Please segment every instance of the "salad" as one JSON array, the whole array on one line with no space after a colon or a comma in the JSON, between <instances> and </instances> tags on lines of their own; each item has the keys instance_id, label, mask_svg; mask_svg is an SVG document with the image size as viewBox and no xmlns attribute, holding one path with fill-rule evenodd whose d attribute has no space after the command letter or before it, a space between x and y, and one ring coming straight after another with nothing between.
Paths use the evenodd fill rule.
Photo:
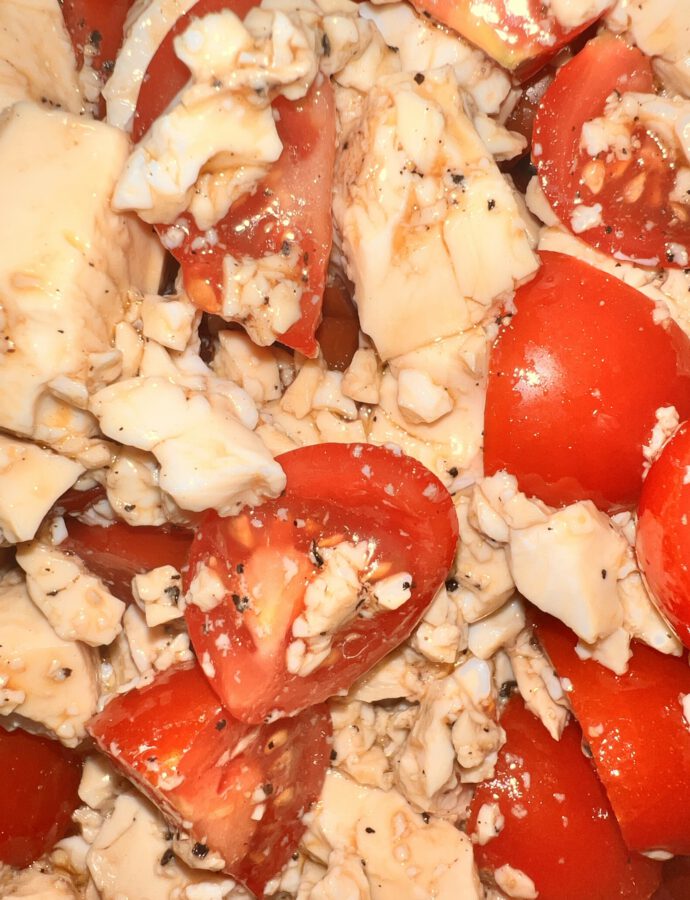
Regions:
<instances>
[{"instance_id":1,"label":"salad","mask_svg":"<svg viewBox=\"0 0 690 900\"><path fill-rule=\"evenodd\" d=\"M685 0L55 0L1 0L0 25L0 896L49 900L531 900L689 900L690 878L690 7Z\"/></svg>"}]
</instances>

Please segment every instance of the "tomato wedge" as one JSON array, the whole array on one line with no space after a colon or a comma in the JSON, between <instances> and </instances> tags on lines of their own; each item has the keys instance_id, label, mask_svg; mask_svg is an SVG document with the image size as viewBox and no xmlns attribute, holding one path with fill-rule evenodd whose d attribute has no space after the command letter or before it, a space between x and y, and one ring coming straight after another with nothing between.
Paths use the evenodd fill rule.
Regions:
<instances>
[{"instance_id":1,"label":"tomato wedge","mask_svg":"<svg viewBox=\"0 0 690 900\"><path fill-rule=\"evenodd\" d=\"M88 525L69 517L65 520L69 535L60 545L60 550L76 554L91 572L101 578L113 595L128 603L132 598L131 583L133 576L164 565L170 565L179 570L185 565L192 539L192 533L178 528L156 527L134 527L118 520L107 527Z\"/></svg>"},{"instance_id":2,"label":"tomato wedge","mask_svg":"<svg viewBox=\"0 0 690 900\"><path fill-rule=\"evenodd\" d=\"M654 894L653 900L688 900L690 896L690 857L676 857L664 863L662 884L658 892Z\"/></svg>"},{"instance_id":3,"label":"tomato wedge","mask_svg":"<svg viewBox=\"0 0 690 900\"><path fill-rule=\"evenodd\" d=\"M539 70L556 52L596 21L596 16L575 28L567 29L561 26L542 0L484 0L478 3L471 0L412 0L414 6L421 13L429 15L458 32L465 38L479 47L502 66L510 70L518 80L524 80Z\"/></svg>"},{"instance_id":4,"label":"tomato wedge","mask_svg":"<svg viewBox=\"0 0 690 900\"><path fill-rule=\"evenodd\" d=\"M0 727L0 791L2 798L0 805L0 863L21 868L29 865L40 857L69 832L71 825L71 815L80 803L77 791L81 776L81 761L77 755L54 741L19 730L7 731Z\"/></svg>"},{"instance_id":5,"label":"tomato wedge","mask_svg":"<svg viewBox=\"0 0 690 900\"><path fill-rule=\"evenodd\" d=\"M209 313L219 313L222 307L223 259L226 254L254 259L279 253L296 244L301 252L295 265L294 280L304 285L301 300L301 318L279 337L282 343L310 357L316 357L318 350L315 334L321 318L322 301L332 240L331 196L336 143L334 98L329 80L318 77L306 97L294 102L280 97L272 104L278 117L277 128L284 151L254 192L238 200L215 228L219 241L210 248L202 238L202 249L196 249L202 234L190 216L182 215L175 224L186 234L183 242L171 251L182 267L185 289L195 304ZM149 67L139 96L133 131L134 140L139 140L188 80L189 72L174 54L173 39L196 17L228 8L242 18L255 3L251 0L201 0L185 16L181 17L160 46ZM169 226L158 226L159 233L164 236Z\"/></svg>"},{"instance_id":6,"label":"tomato wedge","mask_svg":"<svg viewBox=\"0 0 690 900\"><path fill-rule=\"evenodd\" d=\"M256 723L277 712L288 715L347 689L356 679L407 638L445 578L453 558L459 529L451 497L434 475L413 459L374 445L323 444L294 450L278 458L288 477L284 496L233 518L222 519L210 511L202 521L193 544L185 580L188 602L185 614L194 650L224 704L240 720ZM208 604L204 595L208 582L216 586L217 596ZM307 601L313 597L324 619L319 618ZM383 596L384 587L391 586L393 595Z\"/></svg>"},{"instance_id":7,"label":"tomato wedge","mask_svg":"<svg viewBox=\"0 0 690 900\"><path fill-rule=\"evenodd\" d=\"M637 557L647 583L659 606L667 617L686 646L690 647L690 571L687 564L690 559L690 496L690 426L686 421L678 430L651 467L643 487L638 510Z\"/></svg>"},{"instance_id":8,"label":"tomato wedge","mask_svg":"<svg viewBox=\"0 0 690 900\"><path fill-rule=\"evenodd\" d=\"M314 707L291 719L278 721L256 728L237 722L223 709L196 663L168 670L149 685L116 697L89 724L89 730L103 752L148 796L177 827L189 829L195 843L192 853L202 859L210 852L219 853L225 861L224 870L260 896L267 881L284 867L304 831L302 816L318 798L328 764L331 727L327 706Z\"/></svg>"},{"instance_id":9,"label":"tomato wedge","mask_svg":"<svg viewBox=\"0 0 690 900\"><path fill-rule=\"evenodd\" d=\"M485 844L475 844L475 857L480 868L492 871L507 864L526 873L534 882L540 900L612 900L616 898L648 899L660 882L662 865L627 850L604 790L589 759L582 754L582 734L576 722L571 721L558 742L554 741L540 722L526 710L521 698L513 698L500 719L508 739L499 754L494 777L480 784L473 799L467 831L477 837L477 817L483 804L497 804L505 822L502 831Z\"/></svg>"},{"instance_id":10,"label":"tomato wedge","mask_svg":"<svg viewBox=\"0 0 690 900\"><path fill-rule=\"evenodd\" d=\"M677 168L684 164L681 149L668 142L647 123L630 121L629 131L632 135L633 151L623 148L619 154L607 148L592 156L580 145L583 125L603 115L607 99L611 94L631 92L653 93L654 85L650 59L621 40L605 34L590 41L579 54L561 68L543 98L535 122L533 153L542 187L554 210L566 227L572 228L577 207L591 209L600 206L600 223L579 232L579 236L593 247L644 266L687 266L687 253L690 249L690 210L683 204L672 199Z\"/></svg>"},{"instance_id":11,"label":"tomato wedge","mask_svg":"<svg viewBox=\"0 0 690 900\"><path fill-rule=\"evenodd\" d=\"M106 79L112 69L116 55L122 43L125 19L133 0L61 0L60 4L67 29L73 44L78 68L83 65L85 48L88 48L90 65Z\"/></svg>"},{"instance_id":12,"label":"tomato wedge","mask_svg":"<svg viewBox=\"0 0 690 900\"><path fill-rule=\"evenodd\" d=\"M576 637L556 620L540 614L536 619L538 636L560 676L570 680L573 689L568 696L590 748L600 777L606 789L628 847L643 852L659 850L681 855L690 853L690 753L690 689L690 669L686 659L663 655L645 645L635 644L627 674L619 676L591 660L581 660L574 651Z\"/></svg>"},{"instance_id":13,"label":"tomato wedge","mask_svg":"<svg viewBox=\"0 0 690 900\"><path fill-rule=\"evenodd\" d=\"M555 253L541 253L542 266L535 279L517 290L515 300L517 311L499 335L491 351L485 418L485 471L490 474L504 468L517 476L521 490L557 507L588 498L605 511L634 507L642 489L643 447L650 439L658 408L675 404L681 417L690 416L690 339L670 320L655 324L653 303L635 289L573 257Z\"/></svg>"}]
</instances>

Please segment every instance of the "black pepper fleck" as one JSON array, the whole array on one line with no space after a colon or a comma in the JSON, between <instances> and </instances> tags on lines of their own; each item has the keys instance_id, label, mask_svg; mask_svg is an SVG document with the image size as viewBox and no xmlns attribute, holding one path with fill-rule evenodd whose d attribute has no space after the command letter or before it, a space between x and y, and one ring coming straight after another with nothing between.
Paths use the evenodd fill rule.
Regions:
<instances>
[{"instance_id":1,"label":"black pepper fleck","mask_svg":"<svg viewBox=\"0 0 690 900\"><path fill-rule=\"evenodd\" d=\"M414 81L419 85L421 85L425 80L425 75L421 73L417 73L414 77Z\"/></svg>"},{"instance_id":2,"label":"black pepper fleck","mask_svg":"<svg viewBox=\"0 0 690 900\"><path fill-rule=\"evenodd\" d=\"M193 845L192 851L192 855L199 859L203 859L209 854L209 850L208 846L202 843L198 842Z\"/></svg>"},{"instance_id":3,"label":"black pepper fleck","mask_svg":"<svg viewBox=\"0 0 690 900\"><path fill-rule=\"evenodd\" d=\"M165 866L169 864L173 860L174 856L173 850L171 848L167 848L163 854L160 860L160 865Z\"/></svg>"}]
</instances>

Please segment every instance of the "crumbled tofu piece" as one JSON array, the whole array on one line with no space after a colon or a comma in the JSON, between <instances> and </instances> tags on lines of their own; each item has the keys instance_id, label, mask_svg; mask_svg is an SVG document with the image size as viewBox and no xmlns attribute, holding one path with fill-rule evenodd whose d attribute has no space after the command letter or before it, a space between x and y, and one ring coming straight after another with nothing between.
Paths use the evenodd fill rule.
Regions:
<instances>
[{"instance_id":1,"label":"crumbled tofu piece","mask_svg":"<svg viewBox=\"0 0 690 900\"><path fill-rule=\"evenodd\" d=\"M470 839L449 823L435 818L425 822L421 814L414 812L399 793L362 786L329 769L319 804L308 817L308 830L303 839L304 849L325 867L335 849L365 861L362 870L366 874L371 900L392 900L415 892L442 900L455 900L459 895L465 900L479 900L482 892L473 861Z\"/></svg>"},{"instance_id":2,"label":"crumbled tofu piece","mask_svg":"<svg viewBox=\"0 0 690 900\"><path fill-rule=\"evenodd\" d=\"M501 811L498 803L483 803L477 814L475 840L482 847L502 831L505 823L505 819Z\"/></svg>"},{"instance_id":3,"label":"crumbled tofu piece","mask_svg":"<svg viewBox=\"0 0 690 900\"><path fill-rule=\"evenodd\" d=\"M117 797L111 814L105 820L92 841L87 857L89 872L102 900L117 900L139 897L145 884L146 900L169 900L174 897L184 900L249 900L249 895L228 877L205 872L195 872L167 853L171 848L171 843L166 838L167 826L159 812L140 795L133 792L126 792Z\"/></svg>"},{"instance_id":4,"label":"crumbled tofu piece","mask_svg":"<svg viewBox=\"0 0 690 900\"><path fill-rule=\"evenodd\" d=\"M258 406L273 400L280 398L283 389L277 360L271 349L257 346L244 332L226 330L218 333L218 346L212 364L213 371L222 378L226 378L240 385Z\"/></svg>"},{"instance_id":5,"label":"crumbled tofu piece","mask_svg":"<svg viewBox=\"0 0 690 900\"><path fill-rule=\"evenodd\" d=\"M391 360L380 382L380 399L373 418L369 423L369 440L375 443L398 443L406 453L418 459L448 484L453 480L452 470L480 472L486 377L487 337L483 328L477 327L456 336L437 341ZM415 422L400 406L400 377L406 369L421 373L452 399L452 410L433 422Z\"/></svg>"},{"instance_id":6,"label":"crumbled tofu piece","mask_svg":"<svg viewBox=\"0 0 690 900\"><path fill-rule=\"evenodd\" d=\"M85 469L81 464L35 445L0 434L0 538L12 543L30 540L34 537L45 515L62 494L71 487Z\"/></svg>"},{"instance_id":7,"label":"crumbled tofu piece","mask_svg":"<svg viewBox=\"0 0 690 900\"><path fill-rule=\"evenodd\" d=\"M95 712L98 696L96 669L97 661L95 652L83 644L64 640L58 636L28 594L23 576L14 571L6 575L0 582L0 715L18 714L43 726L67 746L74 747L86 736L85 724Z\"/></svg>"},{"instance_id":8,"label":"crumbled tofu piece","mask_svg":"<svg viewBox=\"0 0 690 900\"><path fill-rule=\"evenodd\" d=\"M397 403L405 419L412 424L433 423L451 411L453 407L453 402L449 394L444 387L435 384L427 372L404 368L399 371L398 378L398 384Z\"/></svg>"},{"instance_id":9,"label":"crumbled tofu piece","mask_svg":"<svg viewBox=\"0 0 690 900\"><path fill-rule=\"evenodd\" d=\"M488 660L500 649L505 647L515 639L525 626L525 614L523 602L517 596L499 609L482 619L471 624L468 630L468 648L478 658Z\"/></svg>"},{"instance_id":10,"label":"crumbled tofu piece","mask_svg":"<svg viewBox=\"0 0 690 900\"><path fill-rule=\"evenodd\" d=\"M428 72L420 84L410 73L382 77L368 92L363 116L338 156L333 216L341 233L348 273L355 286L355 298L363 331L371 337L383 361L462 331L481 320L490 304L533 275L538 266L513 194L465 113L456 77L449 67Z\"/></svg>"},{"instance_id":11,"label":"crumbled tofu piece","mask_svg":"<svg viewBox=\"0 0 690 900\"><path fill-rule=\"evenodd\" d=\"M181 508L196 511L214 508L222 515L236 514L245 504L258 505L263 498L279 496L285 485L285 476L261 440L236 418L236 407L231 398L220 393L189 390L162 377L127 379L105 388L92 397L91 406L104 433L139 449L152 452L160 464L159 484Z\"/></svg>"},{"instance_id":12,"label":"crumbled tofu piece","mask_svg":"<svg viewBox=\"0 0 690 900\"><path fill-rule=\"evenodd\" d=\"M455 601L456 594L442 587L437 592L432 603L425 612L410 640L412 647L432 662L454 664L460 652L467 649L468 629L461 612L459 603Z\"/></svg>"},{"instance_id":13,"label":"crumbled tofu piece","mask_svg":"<svg viewBox=\"0 0 690 900\"><path fill-rule=\"evenodd\" d=\"M613 633L622 623L622 613L616 588L617 574L624 561L627 548L625 540L612 526L607 516L596 509L590 501L573 504L550 515L547 522L511 531L509 547L510 568L518 591L543 611L554 615L570 627L583 640L590 643Z\"/></svg>"},{"instance_id":14,"label":"crumbled tofu piece","mask_svg":"<svg viewBox=\"0 0 690 900\"><path fill-rule=\"evenodd\" d=\"M10 868L0 870L0 891L4 899L17 898L23 900L78 900L82 895L77 887L67 875L63 873L51 872L49 867L44 864L39 864L33 867L19 871Z\"/></svg>"},{"instance_id":15,"label":"crumbled tofu piece","mask_svg":"<svg viewBox=\"0 0 690 900\"><path fill-rule=\"evenodd\" d=\"M365 540L355 543L344 541L332 548L319 548L319 553L324 561L322 569L308 584L304 596L304 609L292 624L292 641L288 644L286 652L286 664L288 672L305 676L316 670L331 652L333 638L342 625L354 616L362 600L367 598L361 576L370 562L370 546Z\"/></svg>"},{"instance_id":16,"label":"crumbled tofu piece","mask_svg":"<svg viewBox=\"0 0 690 900\"><path fill-rule=\"evenodd\" d=\"M13 248L0 259L0 348L0 426L76 456L97 434L97 424L84 408L90 392L120 376L122 355L112 345L116 325L124 319L128 290L157 291L164 253L153 233L134 219L110 211L111 192L128 151L127 136L105 124L19 102L0 121L0 192L6 213L0 222L0 245ZM105 447L105 457L88 461L89 468L109 463L109 450Z\"/></svg>"},{"instance_id":17,"label":"crumbled tofu piece","mask_svg":"<svg viewBox=\"0 0 690 900\"><path fill-rule=\"evenodd\" d=\"M379 391L380 375L378 367L378 360L376 354L372 349L360 348L355 353L351 362L344 375L341 385L341 389L344 395L357 402L373 405L379 403Z\"/></svg>"},{"instance_id":18,"label":"crumbled tofu piece","mask_svg":"<svg viewBox=\"0 0 690 900\"><path fill-rule=\"evenodd\" d=\"M619 0L607 16L607 27L617 32L625 31L627 36L647 55L655 58L654 63L655 69L669 89L690 96L690 62L687 51L690 34L690 8L684 0L637 0L633 4L627 0Z\"/></svg>"},{"instance_id":19,"label":"crumbled tofu piece","mask_svg":"<svg viewBox=\"0 0 690 900\"><path fill-rule=\"evenodd\" d=\"M151 629L182 617L183 612L179 604L181 593L181 575L173 566L165 565L151 570L143 574L135 575L132 581L132 591L135 601L144 612L147 624Z\"/></svg>"},{"instance_id":20,"label":"crumbled tofu piece","mask_svg":"<svg viewBox=\"0 0 690 900\"><path fill-rule=\"evenodd\" d=\"M461 88L468 92L481 112L490 115L498 113L511 88L510 80L506 72L458 35L441 28L427 18L418 14L407 3L391 2L383 5L364 3L359 6L361 16L374 22L388 46L397 48L397 57L402 70L413 74L426 72L445 66L451 66Z\"/></svg>"},{"instance_id":21,"label":"crumbled tofu piece","mask_svg":"<svg viewBox=\"0 0 690 900\"><path fill-rule=\"evenodd\" d=\"M460 529L460 539L456 553L454 572L456 587L453 592L466 621L471 623L484 618L502 607L515 591L515 587L508 563L505 547L479 530L479 521L475 511L476 505L482 499L460 495L455 502ZM474 494L480 494L478 488Z\"/></svg>"},{"instance_id":22,"label":"crumbled tofu piece","mask_svg":"<svg viewBox=\"0 0 690 900\"><path fill-rule=\"evenodd\" d=\"M37 540L21 545L17 551L17 561L26 574L26 587L32 600L45 616L58 636L67 641L80 641L94 647L109 645L121 631L121 621L126 605L110 593L100 578L90 573L87 568L78 557L63 552L59 549Z\"/></svg>"},{"instance_id":23,"label":"crumbled tofu piece","mask_svg":"<svg viewBox=\"0 0 690 900\"><path fill-rule=\"evenodd\" d=\"M145 617L137 605L132 605L127 608L123 618L124 631L134 664L141 675L149 677L154 671L164 671L174 664L191 661L193 657L187 632L176 628L169 623L149 628Z\"/></svg>"},{"instance_id":24,"label":"crumbled tofu piece","mask_svg":"<svg viewBox=\"0 0 690 900\"><path fill-rule=\"evenodd\" d=\"M196 307L184 295L170 296L147 295L143 299L141 307L141 314L144 337L155 341L167 348L178 351L183 351L189 343L192 336L194 327L198 322L200 314Z\"/></svg>"},{"instance_id":25,"label":"crumbled tofu piece","mask_svg":"<svg viewBox=\"0 0 690 900\"><path fill-rule=\"evenodd\" d=\"M132 526L161 526L167 521L166 509L170 501L166 502L159 485L160 467L152 454L126 446L119 449L107 471L106 480L107 498L116 515Z\"/></svg>"},{"instance_id":26,"label":"crumbled tofu piece","mask_svg":"<svg viewBox=\"0 0 690 900\"><path fill-rule=\"evenodd\" d=\"M518 687L527 708L539 718L555 740L559 740L568 721L569 704L558 678L537 641L532 639L531 631L525 630L519 634L513 645L509 646L507 650Z\"/></svg>"},{"instance_id":27,"label":"crumbled tofu piece","mask_svg":"<svg viewBox=\"0 0 690 900\"><path fill-rule=\"evenodd\" d=\"M535 900L539 895L534 883L530 877L520 870L513 867L508 864L504 864L495 870L494 875L496 883L500 889L506 893L509 898L515 898L515 900Z\"/></svg>"},{"instance_id":28,"label":"crumbled tofu piece","mask_svg":"<svg viewBox=\"0 0 690 900\"><path fill-rule=\"evenodd\" d=\"M82 108L82 100L77 77L76 64L69 36L66 29L59 0L4 0L0 6L0 112L23 99L49 103L79 115Z\"/></svg>"},{"instance_id":29,"label":"crumbled tofu piece","mask_svg":"<svg viewBox=\"0 0 690 900\"><path fill-rule=\"evenodd\" d=\"M191 79L169 108L157 119L130 155L113 197L114 208L136 210L146 222L172 224L189 208L200 230L207 231L225 215L233 201L252 190L283 150L269 101L278 90L293 99L303 97L317 74L318 64L314 34L303 28L299 19L278 11L252 10L244 23L229 9L195 19L173 42L176 55L191 71ZM205 177L205 191L195 196L194 188L200 175L211 160L217 163L213 178L221 178L223 190L218 191Z\"/></svg>"}]
</instances>

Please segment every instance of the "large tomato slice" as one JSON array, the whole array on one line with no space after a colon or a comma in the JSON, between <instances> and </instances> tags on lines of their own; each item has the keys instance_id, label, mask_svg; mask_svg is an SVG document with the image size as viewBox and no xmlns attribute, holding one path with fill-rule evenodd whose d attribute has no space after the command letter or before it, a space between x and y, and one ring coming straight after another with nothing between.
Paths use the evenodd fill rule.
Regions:
<instances>
[{"instance_id":1,"label":"large tomato slice","mask_svg":"<svg viewBox=\"0 0 690 900\"><path fill-rule=\"evenodd\" d=\"M543 98L535 123L533 154L542 186L554 210L566 227L572 227L571 217L578 206L601 206L601 224L582 231L579 236L592 246L648 266L665 265L687 265L682 254L673 249L677 244L690 252L690 213L685 205L671 201L677 169L683 163L681 150L667 142L660 134L641 122L634 125L635 151L620 159L605 151L592 158L580 144L583 124L603 115L607 98L614 92L653 92L654 86L650 60L638 50L609 35L602 35L589 42L583 50L561 68Z\"/></svg>"},{"instance_id":2,"label":"large tomato slice","mask_svg":"<svg viewBox=\"0 0 690 900\"><path fill-rule=\"evenodd\" d=\"M233 518L221 519L211 511L201 523L192 547L185 586L207 569L221 580L226 596L206 611L194 603L187 603L186 616L192 643L216 691L233 714L244 721L259 722L273 712L292 713L342 691L407 637L446 577L454 555L459 527L451 497L434 475L413 459L373 445L324 444L294 450L278 458L288 477L284 496ZM305 587L318 577L325 592L323 605L337 606L343 584L324 561L332 547L346 541L355 544L368 543L368 561L360 579L403 574L409 597L396 608L378 605L363 587L356 608L343 613L336 609L323 636L331 642L329 654L307 675L288 663L288 653L298 648L292 624L305 609ZM355 595L362 584L355 579Z\"/></svg>"},{"instance_id":3,"label":"large tomato slice","mask_svg":"<svg viewBox=\"0 0 690 900\"><path fill-rule=\"evenodd\" d=\"M90 66L101 75L102 81L106 80L112 70L117 53L122 43L125 19L133 0L61 0L61 6L65 23L73 45L78 68L83 65L85 52L88 52Z\"/></svg>"},{"instance_id":4,"label":"large tomato slice","mask_svg":"<svg viewBox=\"0 0 690 900\"><path fill-rule=\"evenodd\" d=\"M443 24L449 26L483 50L500 64L515 74L522 81L540 69L558 50L591 25L594 19L589 20L576 28L568 29L563 28L541 0L484 0L477 2L470 0L412 0L414 6L425 15L431 15Z\"/></svg>"},{"instance_id":5,"label":"large tomato slice","mask_svg":"<svg viewBox=\"0 0 690 900\"><path fill-rule=\"evenodd\" d=\"M202 235L190 216L184 215L175 223L185 231L185 240L171 252L181 264L187 293L196 305L210 313L219 313L222 304L223 260L226 253L254 258L279 253L284 246L298 245L301 252L293 277L305 285L301 299L301 318L279 337L282 343L313 358L318 350L315 334L321 318L321 307L332 240L331 197L336 144L334 99L329 80L318 77L304 99L293 102L280 97L272 104L278 116L277 129L284 151L252 195L241 198L215 227L219 240L213 247L195 248L194 241ZM242 18L255 3L251 0L201 0L186 15L180 18L159 48L150 65L139 96L133 131L134 140L138 140L168 105L189 78L189 72L174 54L173 38L189 24L190 19L229 7ZM163 235L168 226L160 226L158 230Z\"/></svg>"},{"instance_id":6,"label":"large tomato slice","mask_svg":"<svg viewBox=\"0 0 690 900\"><path fill-rule=\"evenodd\" d=\"M628 851L604 790L589 759L583 755L581 747L582 735L577 723L571 721L558 742L554 741L543 726L525 707L520 698L510 701L501 719L508 740L500 752L493 778L479 785L472 802L468 833L476 833L478 813L484 804L497 804L505 824L499 834L483 845L475 843L475 856L479 867L493 871L507 864L522 871L533 880L540 900L612 900L616 898L649 899L661 879L661 864Z\"/></svg>"},{"instance_id":7,"label":"large tomato slice","mask_svg":"<svg viewBox=\"0 0 690 900\"><path fill-rule=\"evenodd\" d=\"M690 646L690 527L690 428L686 421L679 429L653 464L643 486L638 509L637 556L648 585L661 608L686 646Z\"/></svg>"},{"instance_id":8,"label":"large tomato slice","mask_svg":"<svg viewBox=\"0 0 690 900\"><path fill-rule=\"evenodd\" d=\"M537 620L537 634L560 676L570 680L572 688L568 695L592 753L628 847L640 851L662 850L676 854L690 853L690 748L690 668L685 659L663 655L644 645L636 644L627 674L619 676L591 660L581 660L575 652L576 637L556 620L540 614Z\"/></svg>"},{"instance_id":9,"label":"large tomato slice","mask_svg":"<svg viewBox=\"0 0 690 900\"><path fill-rule=\"evenodd\" d=\"M177 528L134 527L120 521L114 522L108 528L84 524L76 519L69 517L65 520L69 535L60 545L58 549L78 555L89 570L102 579L112 594L125 602L132 600L131 583L133 576L164 565L170 565L179 570L185 565L192 539L190 532Z\"/></svg>"},{"instance_id":10,"label":"large tomato slice","mask_svg":"<svg viewBox=\"0 0 690 900\"><path fill-rule=\"evenodd\" d=\"M175 825L189 831L195 843L192 853L202 859L211 851L221 854L225 862L224 870L261 896L266 882L284 867L305 828L301 818L319 796L329 759L330 717L326 706L315 707L289 720L278 721L256 728L237 722L223 708L195 663L168 670L149 685L116 697L90 723L89 730L103 752L154 801Z\"/></svg>"},{"instance_id":11,"label":"large tomato slice","mask_svg":"<svg viewBox=\"0 0 690 900\"><path fill-rule=\"evenodd\" d=\"M0 728L0 863L21 868L27 866L44 854L69 831L73 812L80 803L77 791L81 775L81 761L77 755L54 741L19 730L9 732Z\"/></svg>"},{"instance_id":12,"label":"large tomato slice","mask_svg":"<svg viewBox=\"0 0 690 900\"><path fill-rule=\"evenodd\" d=\"M690 896L690 857L675 857L664 864L662 884L658 892L654 895L653 900L688 900Z\"/></svg>"},{"instance_id":13,"label":"large tomato slice","mask_svg":"<svg viewBox=\"0 0 690 900\"><path fill-rule=\"evenodd\" d=\"M643 448L651 436L658 408L674 404L682 417L690 416L690 340L670 319L658 325L653 319L654 305L646 297L624 283L572 257L554 253L542 253L542 267L533 281L518 289L515 299L517 310L492 347L485 419L485 467L488 474L504 468L517 476L521 489L556 507L587 498L605 510L635 506L642 486Z\"/></svg>"}]
</instances>

